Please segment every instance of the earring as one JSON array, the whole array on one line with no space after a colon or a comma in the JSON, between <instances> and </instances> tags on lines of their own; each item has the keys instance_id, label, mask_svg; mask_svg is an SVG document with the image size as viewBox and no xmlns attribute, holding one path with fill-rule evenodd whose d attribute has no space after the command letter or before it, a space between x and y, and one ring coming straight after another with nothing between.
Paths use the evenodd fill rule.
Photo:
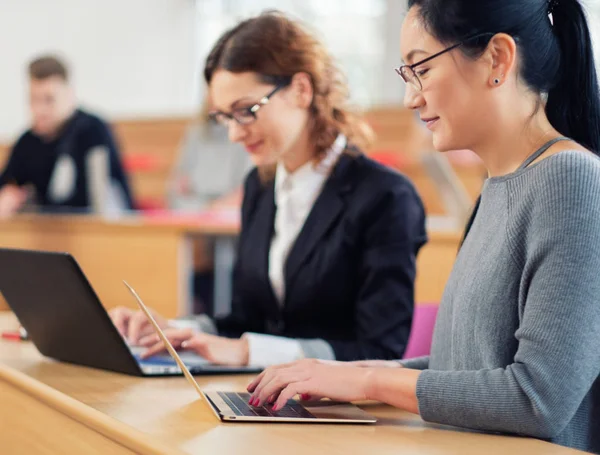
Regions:
<instances>
[{"instance_id":1,"label":"earring","mask_svg":"<svg viewBox=\"0 0 600 455\"><path fill-rule=\"evenodd\" d=\"M496 78L493 80L493 81L495 85L499 85L500 83L500 79Z\"/></svg>"}]
</instances>

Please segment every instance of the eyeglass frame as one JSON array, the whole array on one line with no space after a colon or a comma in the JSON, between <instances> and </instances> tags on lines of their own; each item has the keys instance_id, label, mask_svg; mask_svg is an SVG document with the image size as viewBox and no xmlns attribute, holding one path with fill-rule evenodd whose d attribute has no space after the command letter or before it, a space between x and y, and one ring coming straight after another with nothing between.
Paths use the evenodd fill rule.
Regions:
<instances>
[{"instance_id":1,"label":"eyeglass frame","mask_svg":"<svg viewBox=\"0 0 600 455\"><path fill-rule=\"evenodd\" d=\"M248 125L254 123L257 119L257 113L263 106L267 105L272 97L281 89L290 84L282 83L276 85L274 89L262 98L256 103L251 106L242 108L234 109L231 114L220 111L212 112L208 114L210 120L218 124L227 125L232 121L234 121L242 126ZM250 114L252 118L250 121L245 123L236 118L234 114L236 112L244 112ZM227 119L227 123L220 122L217 118L219 114Z\"/></svg>"},{"instance_id":2,"label":"eyeglass frame","mask_svg":"<svg viewBox=\"0 0 600 455\"><path fill-rule=\"evenodd\" d=\"M404 68L408 68L412 73L418 82L419 84L419 88L412 84L420 93L423 89L423 85L418 75L414 69L415 68L436 58L457 48L474 39L479 38L483 36L490 35L495 35L495 33L487 32L475 34L462 40L458 43L451 46L437 53L422 60L417 62L410 65L403 65L397 68L394 68L397 74L403 79L406 84L410 84L411 83L404 74L403 71Z\"/></svg>"}]
</instances>

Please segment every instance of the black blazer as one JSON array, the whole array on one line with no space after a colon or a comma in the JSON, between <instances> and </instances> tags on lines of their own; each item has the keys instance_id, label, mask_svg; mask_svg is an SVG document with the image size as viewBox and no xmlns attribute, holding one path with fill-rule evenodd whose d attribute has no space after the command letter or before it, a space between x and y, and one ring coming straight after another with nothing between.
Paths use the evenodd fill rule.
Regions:
<instances>
[{"instance_id":1,"label":"black blazer","mask_svg":"<svg viewBox=\"0 0 600 455\"><path fill-rule=\"evenodd\" d=\"M242 210L242 226L234 275L232 311L229 316L215 321L221 335L239 337L244 331L307 339L322 338L331 345L337 360L374 359L395 359L402 358L410 332L414 305L415 262L417 253L426 240L424 208L418 194L407 178L361 155L343 154L328 178L288 256L285 268L285 301L282 306L277 300L271 286L268 271L268 257L274 229L274 182L261 183L256 168L247 176Z\"/></svg>"}]
</instances>

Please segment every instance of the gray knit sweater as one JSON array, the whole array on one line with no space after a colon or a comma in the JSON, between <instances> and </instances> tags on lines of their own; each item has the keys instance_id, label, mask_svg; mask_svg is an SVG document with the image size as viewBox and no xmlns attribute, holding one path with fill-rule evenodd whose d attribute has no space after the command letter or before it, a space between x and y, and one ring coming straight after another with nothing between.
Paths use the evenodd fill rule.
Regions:
<instances>
[{"instance_id":1,"label":"gray knit sweater","mask_svg":"<svg viewBox=\"0 0 600 455\"><path fill-rule=\"evenodd\" d=\"M509 175L488 179L485 183L478 213L458 256L443 296L435 328L431 356L403 362L409 368L424 369L416 385L420 414L427 421L495 432L519 434L544 439L563 445L600 453L600 160L591 155L576 151L564 151Z\"/></svg>"}]
</instances>

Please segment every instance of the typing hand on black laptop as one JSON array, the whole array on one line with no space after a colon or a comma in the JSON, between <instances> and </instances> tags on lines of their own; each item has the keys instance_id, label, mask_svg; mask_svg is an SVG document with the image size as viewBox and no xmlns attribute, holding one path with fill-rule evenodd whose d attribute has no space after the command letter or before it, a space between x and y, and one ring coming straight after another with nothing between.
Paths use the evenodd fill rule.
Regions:
<instances>
[{"instance_id":1,"label":"typing hand on black laptop","mask_svg":"<svg viewBox=\"0 0 600 455\"><path fill-rule=\"evenodd\" d=\"M190 329L183 329L167 328L163 332L175 349L183 349L191 351L202 357L213 364L233 366L244 366L248 365L249 353L249 348L247 340L243 337L239 339L233 339L204 333L196 332ZM148 357L164 351L165 347L161 339L155 334L140 339L140 345L148 348L142 357Z\"/></svg>"},{"instance_id":2,"label":"typing hand on black laptop","mask_svg":"<svg viewBox=\"0 0 600 455\"><path fill-rule=\"evenodd\" d=\"M129 344L138 345L142 338L155 333L153 328L145 314L139 310L134 310L127 307L118 307L108 311L113 323L123 338L127 340ZM152 310L149 310L161 329L166 329L168 326L168 320Z\"/></svg>"}]
</instances>

